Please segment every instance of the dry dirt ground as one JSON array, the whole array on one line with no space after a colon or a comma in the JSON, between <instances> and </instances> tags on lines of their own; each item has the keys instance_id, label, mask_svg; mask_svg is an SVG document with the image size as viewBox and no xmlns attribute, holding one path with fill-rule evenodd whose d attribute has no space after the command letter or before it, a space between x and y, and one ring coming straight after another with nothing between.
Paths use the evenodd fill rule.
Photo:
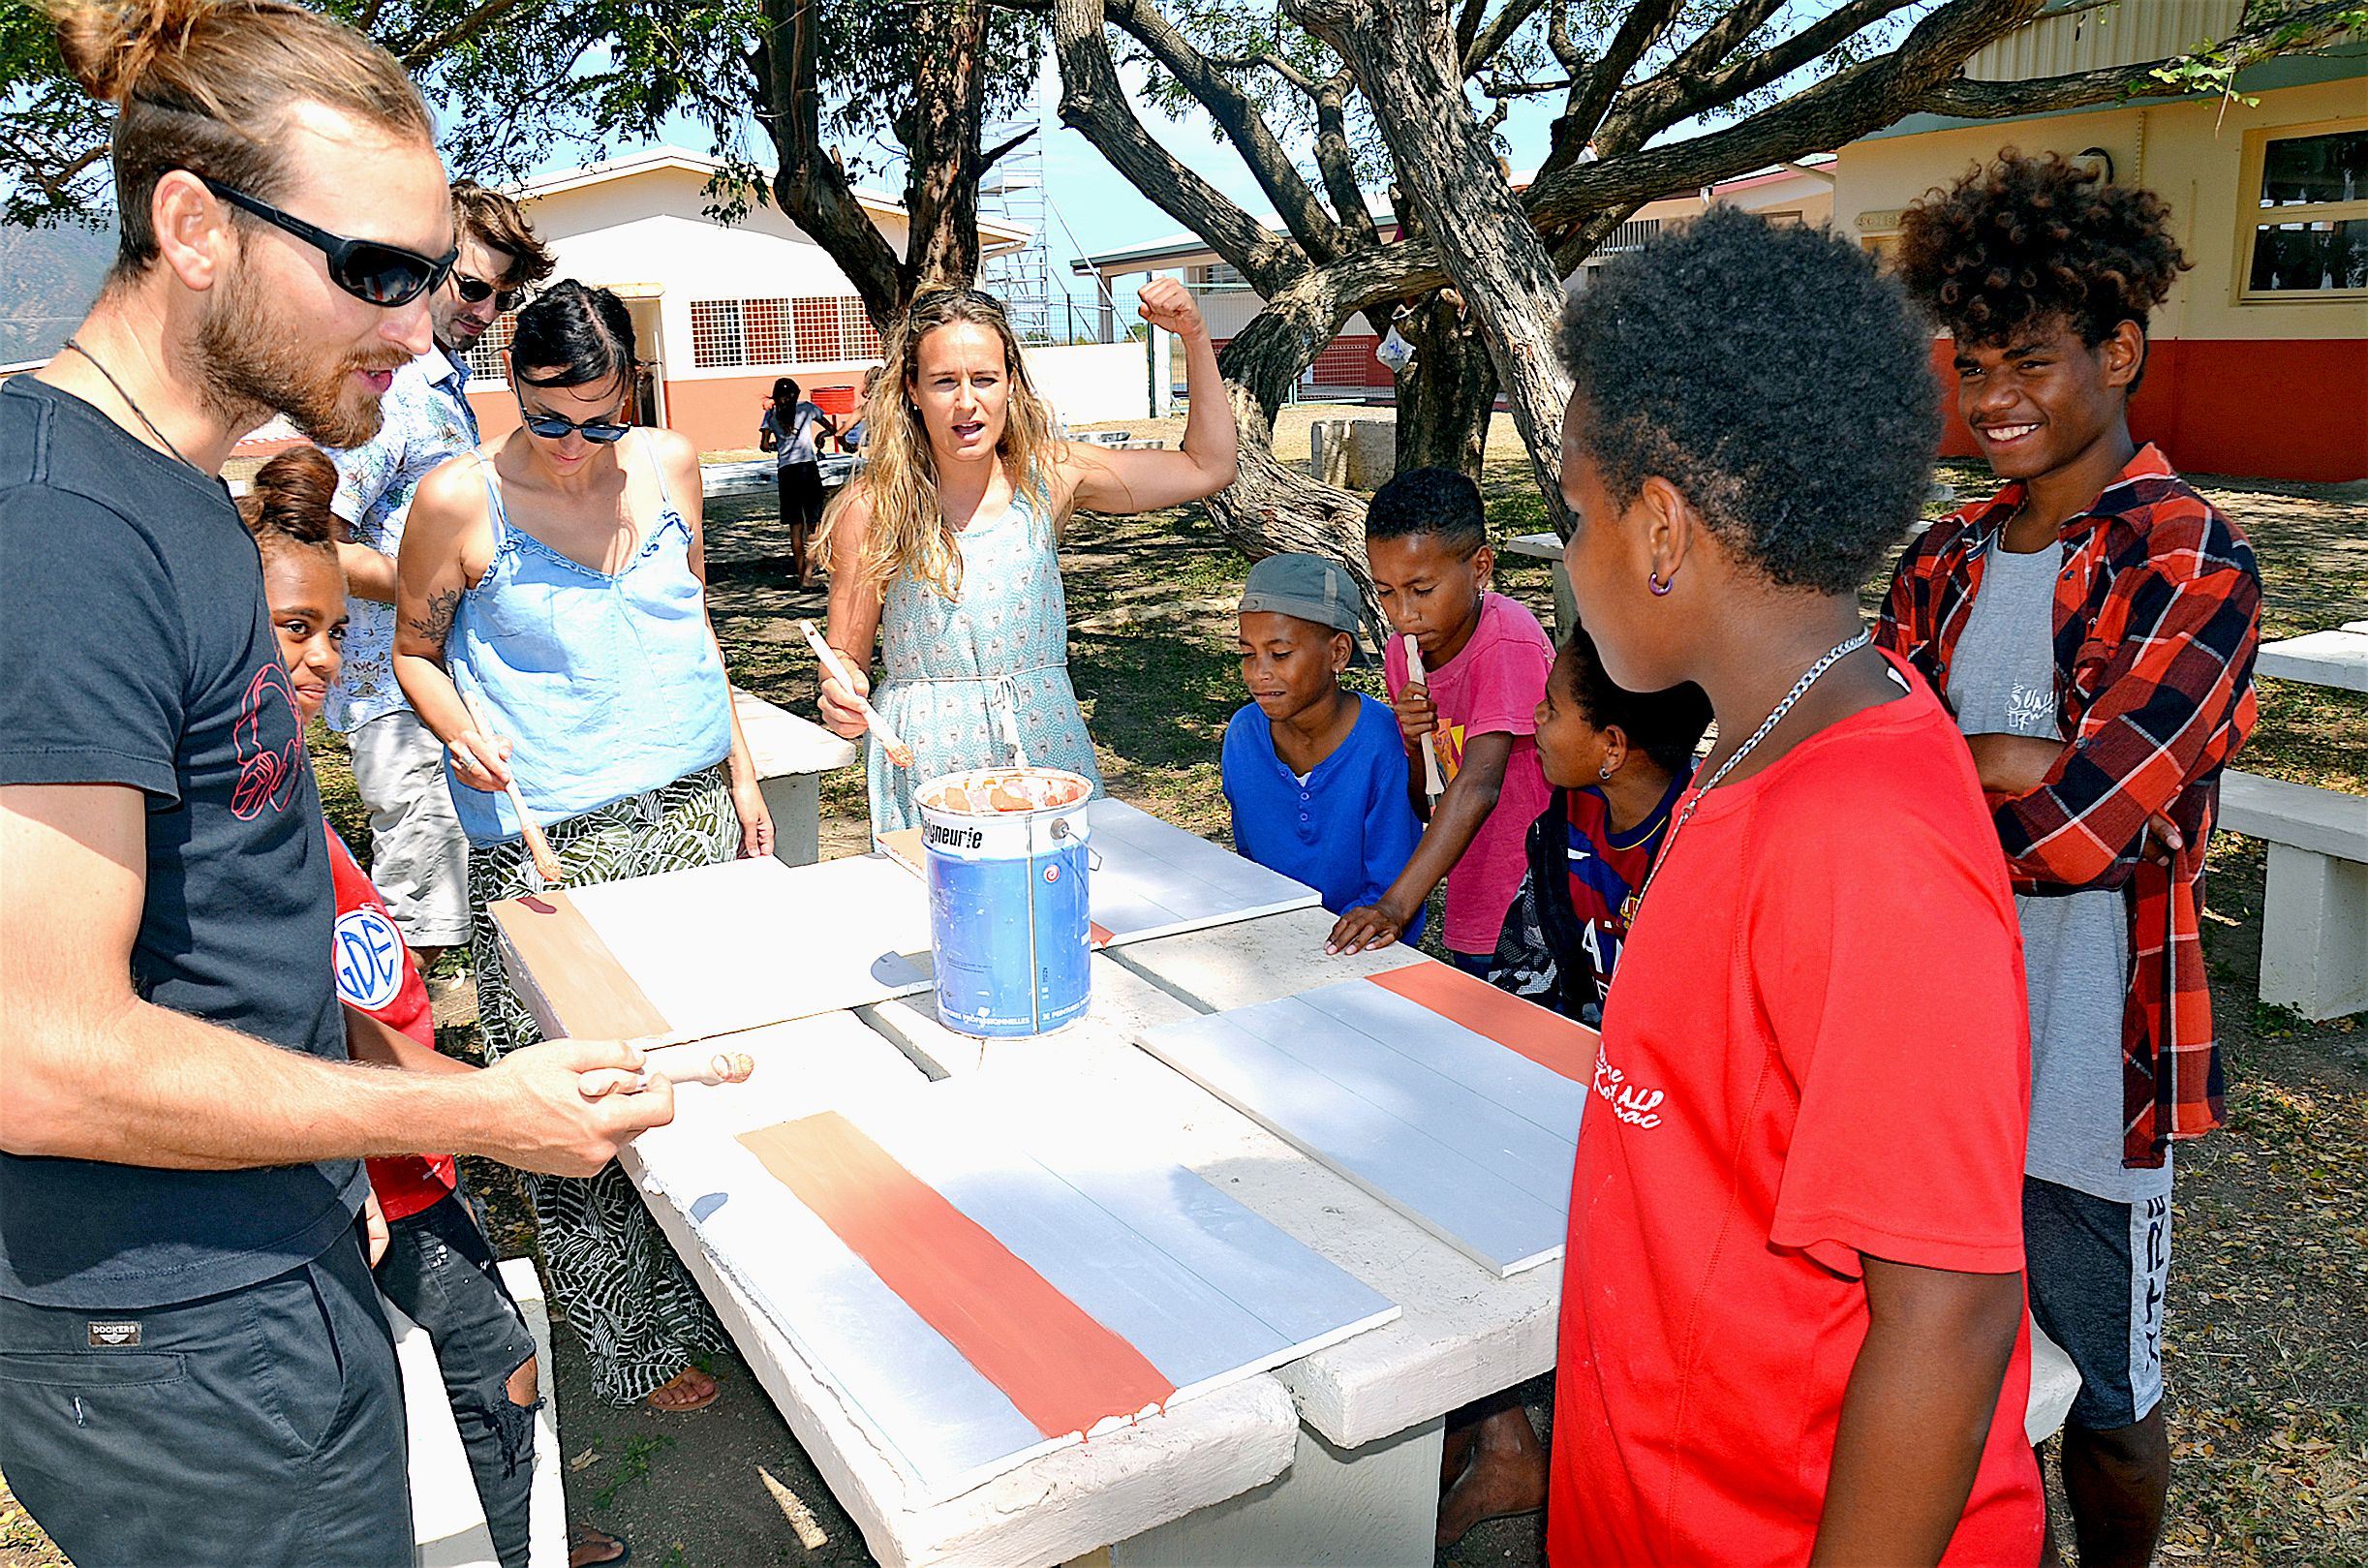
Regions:
<instances>
[{"instance_id":1,"label":"dry dirt ground","mask_svg":"<svg viewBox=\"0 0 2368 1568\"><path fill-rule=\"evenodd\" d=\"M2214 847L2207 940L2230 1088L2227 1128L2181 1151L2168 1349L2176 1471L2165 1562L2368 1568L2368 1030L2359 1017L2315 1026L2254 1003L2263 856L2258 843L2223 837ZM1231 607L1247 566L1196 508L1143 519L1082 519L1064 551L1075 679L1115 791L1214 838L1226 832L1215 756L1224 722L1242 699L1231 655ZM637 1564L869 1564L863 1543L745 1367L727 1356L716 1366L725 1396L707 1411L684 1417L604 1407L592 1399L578 1344L562 1326L554 1356L571 1513L631 1539ZM2368 614L2368 491L2209 479L2202 487L2249 531L2262 559L2269 635L2288 635ZM822 595L787 587L769 496L718 504L710 516L715 618L737 682L796 711L812 713L815 685L791 620L822 612ZM2368 794L2368 699L2263 681L2261 722L2243 767ZM1490 510L1500 534L1534 531L1544 515L1505 418L1491 439ZM1531 1565L1543 1560L1535 1520L1486 1525L1442 1563ZM505 1256L533 1248L515 1185L500 1168L471 1161L470 1179L489 1197ZM863 846L860 772L850 769L825 789L825 854ZM0 1568L43 1568L63 1560L0 1490ZM366 842L338 747L322 737L315 748L330 808L354 844ZM1508 560L1499 584L1545 614L1550 604L1545 565ZM1305 455L1309 419L1357 410L1285 410L1277 439L1284 455ZM474 1050L464 986L446 1048ZM1543 1378L1523 1391L1542 1428L1551 1421L1551 1390ZM1980 475L1954 466L1943 477L1971 494ZM1175 440L1182 422L1136 428Z\"/></svg>"}]
</instances>

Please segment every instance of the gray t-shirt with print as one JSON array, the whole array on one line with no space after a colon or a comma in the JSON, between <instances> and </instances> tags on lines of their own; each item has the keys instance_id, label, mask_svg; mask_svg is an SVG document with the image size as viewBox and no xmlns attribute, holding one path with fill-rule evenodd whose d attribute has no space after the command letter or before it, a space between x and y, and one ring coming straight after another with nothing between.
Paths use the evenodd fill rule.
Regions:
<instances>
[{"instance_id":1,"label":"gray t-shirt with print","mask_svg":"<svg viewBox=\"0 0 2368 1568\"><path fill-rule=\"evenodd\" d=\"M2045 897L2016 895L2030 1007L2033 1086L2026 1174L2115 1202L2132 1202L2168 1192L2172 1174L2168 1160L2160 1170L2124 1169L2122 1024L2129 980L2128 919L2122 893L2107 888ZM2030 554L2010 553L1999 542L1989 549L1981 586L1950 665L1949 696L1963 733L2060 738L2052 642L2054 578L2063 566L2060 544Z\"/></svg>"}]
</instances>

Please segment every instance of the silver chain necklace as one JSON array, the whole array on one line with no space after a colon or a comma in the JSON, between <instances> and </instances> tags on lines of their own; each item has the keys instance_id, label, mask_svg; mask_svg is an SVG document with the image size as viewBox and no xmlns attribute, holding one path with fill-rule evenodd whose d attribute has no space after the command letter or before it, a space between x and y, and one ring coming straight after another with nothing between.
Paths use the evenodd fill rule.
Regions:
<instances>
[{"instance_id":1,"label":"silver chain necklace","mask_svg":"<svg viewBox=\"0 0 2368 1568\"><path fill-rule=\"evenodd\" d=\"M1627 912L1630 918L1671 855L1676 841L1705 795L1717 786L1774 728L1810 688L1840 660L1871 642L1871 632L1863 630L1830 650L1810 666L1745 742L1713 773L1709 780L1689 795L1668 833L1655 859Z\"/></svg>"}]
</instances>

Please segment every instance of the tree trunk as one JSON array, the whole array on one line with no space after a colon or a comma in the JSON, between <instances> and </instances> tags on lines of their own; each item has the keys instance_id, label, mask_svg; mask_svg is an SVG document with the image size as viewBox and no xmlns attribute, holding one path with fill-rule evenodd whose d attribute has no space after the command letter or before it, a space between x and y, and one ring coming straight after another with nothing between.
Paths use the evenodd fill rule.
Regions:
<instances>
[{"instance_id":1,"label":"tree trunk","mask_svg":"<svg viewBox=\"0 0 2368 1568\"><path fill-rule=\"evenodd\" d=\"M1208 499L1207 507L1225 538L1253 561L1282 552L1307 552L1340 562L1350 570L1365 595L1368 633L1376 633L1383 623L1364 550L1365 501L1357 495L1317 482L1301 469L1284 464L1274 455L1272 424L1257 395L1242 383L1230 380L1225 384L1238 425L1238 473L1234 483Z\"/></svg>"},{"instance_id":2,"label":"tree trunk","mask_svg":"<svg viewBox=\"0 0 2368 1568\"><path fill-rule=\"evenodd\" d=\"M1397 376L1397 465L1399 471L1423 467L1450 468L1481 479L1488 425L1498 388L1492 359L1471 317L1454 291L1441 291L1429 295L1395 323L1397 331L1415 349L1415 356Z\"/></svg>"},{"instance_id":3,"label":"tree trunk","mask_svg":"<svg viewBox=\"0 0 2368 1568\"><path fill-rule=\"evenodd\" d=\"M979 265L978 187L984 170L981 138L985 95L985 38L990 10L984 0L934 0L915 9L914 27L918 66L907 152L907 204L909 235L903 274L907 292L924 282L969 287Z\"/></svg>"},{"instance_id":4,"label":"tree trunk","mask_svg":"<svg viewBox=\"0 0 2368 1568\"><path fill-rule=\"evenodd\" d=\"M1284 0L1293 17L1332 45L1354 69L1394 160L1398 178L1478 323L1556 531L1566 532L1557 468L1560 424L1570 388L1553 342L1563 292L1549 255L1466 103L1447 11L1439 0Z\"/></svg>"}]
</instances>

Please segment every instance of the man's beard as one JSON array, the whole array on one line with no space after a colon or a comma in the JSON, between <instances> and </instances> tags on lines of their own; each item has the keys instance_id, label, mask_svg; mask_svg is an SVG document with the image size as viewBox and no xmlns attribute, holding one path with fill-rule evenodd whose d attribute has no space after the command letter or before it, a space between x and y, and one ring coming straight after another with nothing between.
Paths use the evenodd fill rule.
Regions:
<instances>
[{"instance_id":1,"label":"man's beard","mask_svg":"<svg viewBox=\"0 0 2368 1568\"><path fill-rule=\"evenodd\" d=\"M324 366L308 344L290 334L286 314L273 312L260 297L242 268L226 280L218 304L200 323L197 348L203 370L207 402L234 422L256 415L284 414L306 438L332 449L356 446L375 437L382 425L381 404L354 379L355 372L392 370L409 360L406 354L353 354Z\"/></svg>"}]
</instances>

